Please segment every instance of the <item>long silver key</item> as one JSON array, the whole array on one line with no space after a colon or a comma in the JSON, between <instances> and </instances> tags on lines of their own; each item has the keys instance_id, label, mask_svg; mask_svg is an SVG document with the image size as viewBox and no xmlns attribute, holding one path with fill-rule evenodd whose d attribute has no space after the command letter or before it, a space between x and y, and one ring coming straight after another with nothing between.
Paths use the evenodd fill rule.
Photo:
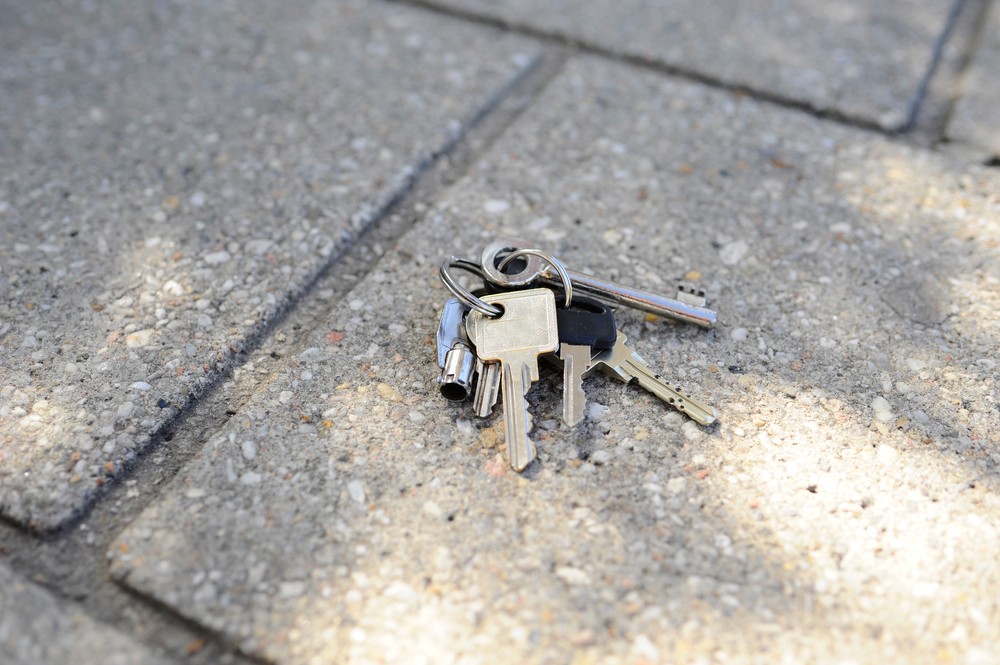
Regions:
<instances>
[{"instance_id":1,"label":"long silver key","mask_svg":"<svg viewBox=\"0 0 1000 665\"><path fill-rule=\"evenodd\" d=\"M499 363L494 361L486 362L477 357L476 364L477 383L474 394L473 409L477 416L484 418L490 416L499 398L501 383L501 373Z\"/></svg>"},{"instance_id":2,"label":"long silver key","mask_svg":"<svg viewBox=\"0 0 1000 665\"><path fill-rule=\"evenodd\" d=\"M527 408L526 393L531 384L539 379L538 356L555 351L559 345L554 294L548 289L531 289L522 291L495 294L482 297L487 303L501 306L503 313L499 318L490 318L477 311L471 311L466 320L467 332L483 362L492 360L500 363L503 406L509 464L518 472L526 468L537 455L535 446L529 437L530 419Z\"/></svg>"},{"instance_id":3,"label":"long silver key","mask_svg":"<svg viewBox=\"0 0 1000 665\"><path fill-rule=\"evenodd\" d=\"M465 328L465 317L470 309L456 298L450 298L444 305L437 333L437 342L438 364L442 371L437 380L442 396L453 401L461 401L467 398L471 391L476 357L470 345Z\"/></svg>"},{"instance_id":4,"label":"long silver key","mask_svg":"<svg viewBox=\"0 0 1000 665\"><path fill-rule=\"evenodd\" d=\"M575 291L606 301L709 328L713 327L717 317L716 312L705 307L705 301L702 293L681 288L676 299L625 286L584 273L566 269ZM531 244L521 239L502 239L489 244L482 254L481 265L486 279L500 288L515 288L532 284L558 289L562 283L560 276L537 257L529 256L523 257L523 263L515 263L522 269L509 273L502 272L497 266L501 258L515 249L531 248Z\"/></svg>"},{"instance_id":5,"label":"long silver key","mask_svg":"<svg viewBox=\"0 0 1000 665\"><path fill-rule=\"evenodd\" d=\"M634 381L645 389L702 425L711 425L718 419L718 413L716 409L693 398L680 387L667 384L659 375L655 374L647 364L628 342L626 336L619 331L617 340L613 348L601 352L593 357L585 377L599 370L628 383Z\"/></svg>"}]
</instances>

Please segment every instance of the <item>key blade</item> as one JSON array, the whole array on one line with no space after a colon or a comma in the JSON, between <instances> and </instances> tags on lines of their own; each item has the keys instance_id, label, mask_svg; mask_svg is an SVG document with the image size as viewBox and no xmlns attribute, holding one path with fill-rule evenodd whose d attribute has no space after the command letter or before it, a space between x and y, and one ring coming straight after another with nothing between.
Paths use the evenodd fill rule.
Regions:
<instances>
[{"instance_id":1,"label":"key blade","mask_svg":"<svg viewBox=\"0 0 1000 665\"><path fill-rule=\"evenodd\" d=\"M679 386L672 386L664 381L660 376L653 373L640 357L638 362L633 358L629 359L623 368L628 374L632 375L638 384L645 389L702 425L712 425L718 418L718 413L716 409L690 396Z\"/></svg>"},{"instance_id":2,"label":"key blade","mask_svg":"<svg viewBox=\"0 0 1000 665\"><path fill-rule=\"evenodd\" d=\"M437 344L438 362L439 368L444 368L447 354L454 346L456 342L467 340L465 332L465 314L470 310L456 298L449 298L443 307L436 338Z\"/></svg>"},{"instance_id":3,"label":"key blade","mask_svg":"<svg viewBox=\"0 0 1000 665\"><path fill-rule=\"evenodd\" d=\"M522 472L537 456L536 447L527 434L530 426L525 398L530 381L530 371L524 362L504 362L502 368L503 407L509 463L515 471Z\"/></svg>"},{"instance_id":4,"label":"key blade","mask_svg":"<svg viewBox=\"0 0 1000 665\"><path fill-rule=\"evenodd\" d=\"M560 344L559 356L563 363L563 412L562 417L565 424L571 427L576 425L584 419L585 414L586 396L582 387L583 372L587 369L590 361L590 346Z\"/></svg>"},{"instance_id":5,"label":"key blade","mask_svg":"<svg viewBox=\"0 0 1000 665\"><path fill-rule=\"evenodd\" d=\"M478 380L473 405L475 414L483 419L490 416L499 398L502 377L499 363L495 362L485 363L477 358L477 366Z\"/></svg>"}]
</instances>

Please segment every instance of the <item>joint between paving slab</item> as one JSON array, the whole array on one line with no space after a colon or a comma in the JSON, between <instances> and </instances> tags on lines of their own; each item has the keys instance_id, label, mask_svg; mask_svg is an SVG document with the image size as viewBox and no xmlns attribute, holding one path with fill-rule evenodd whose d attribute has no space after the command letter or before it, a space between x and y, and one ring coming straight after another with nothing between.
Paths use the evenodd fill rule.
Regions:
<instances>
[{"instance_id":1,"label":"joint between paving slab","mask_svg":"<svg viewBox=\"0 0 1000 665\"><path fill-rule=\"evenodd\" d=\"M474 11L442 6L430 0L385 0L391 2L416 7L453 18L507 31L557 46L608 59L703 85L808 114L819 119L834 121L840 124L888 136L897 136L903 134L905 125L897 128L886 128L874 121L842 112L836 109L819 107L804 101L776 93L746 86L700 72L608 48L592 42L571 37L556 31L547 30L515 21L480 14ZM960 4L966 0L957 0Z\"/></svg>"},{"instance_id":2,"label":"joint between paving slab","mask_svg":"<svg viewBox=\"0 0 1000 665\"><path fill-rule=\"evenodd\" d=\"M989 6L989 0L956 0L949 13L944 27L933 45L931 57L927 70L921 80L912 100L906 121L896 132L901 135L918 135L928 138L930 146L936 144L944 139L947 126L961 92L962 82L980 40ZM947 55L948 45L958 40L958 53L950 59Z\"/></svg>"},{"instance_id":3,"label":"joint between paving slab","mask_svg":"<svg viewBox=\"0 0 1000 665\"><path fill-rule=\"evenodd\" d=\"M970 6L965 21L969 24L968 31L969 35L959 56L952 84L945 94L945 107L941 115L939 131L936 137L938 143L949 143L950 139L947 132L956 108L968 85L973 59L985 40L991 12L999 11L994 0L963 0ZM997 166L986 159L984 166Z\"/></svg>"},{"instance_id":4,"label":"joint between paving slab","mask_svg":"<svg viewBox=\"0 0 1000 665\"><path fill-rule=\"evenodd\" d=\"M352 234L342 248L330 257L320 269L301 288L290 294L280 303L273 316L250 329L238 350L231 350L216 366L216 376L197 392L193 392L184 403L176 407L174 414L151 434L147 443L140 448L133 459L125 463L89 494L85 502L74 510L67 518L50 528L39 527L29 522L26 530L38 534L54 534L72 529L79 524L108 493L111 487L130 477L151 452L162 448L188 412L221 384L278 327L284 322L290 312L303 300L343 257L351 251L362 238L391 214L403 200L411 196L427 173L459 149L472 131L485 121L507 99L523 89L533 93L553 78L568 57L561 50L550 48L538 54L519 72L485 100L439 148L426 154L401 179L399 186L376 205L361 228ZM0 515L0 520L21 528L26 528L6 515ZM512 115L502 123L504 127L514 119Z\"/></svg>"}]
</instances>

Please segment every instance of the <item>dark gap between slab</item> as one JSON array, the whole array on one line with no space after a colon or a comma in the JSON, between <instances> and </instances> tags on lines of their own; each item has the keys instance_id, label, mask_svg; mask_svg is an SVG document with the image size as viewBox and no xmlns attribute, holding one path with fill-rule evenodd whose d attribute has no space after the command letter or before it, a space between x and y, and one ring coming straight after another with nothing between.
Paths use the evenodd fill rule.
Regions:
<instances>
[{"instance_id":1,"label":"dark gap between slab","mask_svg":"<svg viewBox=\"0 0 1000 665\"><path fill-rule=\"evenodd\" d=\"M803 112L820 119L836 121L841 124L893 137L903 132L902 128L888 129L871 120L830 108L821 108L801 100L770 91L756 89L700 72L608 48L588 41L574 38L556 31L547 30L518 22L480 14L474 11L439 5L432 0L384 0L427 10L446 16L510 32L587 54L601 57L678 78L760 101ZM967 0L955 0L960 6Z\"/></svg>"},{"instance_id":2,"label":"dark gap between slab","mask_svg":"<svg viewBox=\"0 0 1000 665\"><path fill-rule=\"evenodd\" d=\"M990 0L956 0L949 15L947 23L935 43L932 58L927 71L912 102L907 122L900 128L899 133L925 138L927 147L947 141L946 130L962 92L973 57L981 41Z\"/></svg>"}]
</instances>

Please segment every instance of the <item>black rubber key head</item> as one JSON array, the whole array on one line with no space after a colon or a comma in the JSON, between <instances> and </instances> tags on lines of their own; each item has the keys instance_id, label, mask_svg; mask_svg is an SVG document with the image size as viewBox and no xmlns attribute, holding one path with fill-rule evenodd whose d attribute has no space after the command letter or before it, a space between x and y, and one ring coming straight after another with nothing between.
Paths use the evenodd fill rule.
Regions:
<instances>
[{"instance_id":1,"label":"black rubber key head","mask_svg":"<svg viewBox=\"0 0 1000 665\"><path fill-rule=\"evenodd\" d=\"M575 295L569 308L559 307L556 311L559 341L568 345L588 346L595 350L603 350L613 348L617 338L617 330L613 312L608 305L593 299Z\"/></svg>"}]
</instances>

